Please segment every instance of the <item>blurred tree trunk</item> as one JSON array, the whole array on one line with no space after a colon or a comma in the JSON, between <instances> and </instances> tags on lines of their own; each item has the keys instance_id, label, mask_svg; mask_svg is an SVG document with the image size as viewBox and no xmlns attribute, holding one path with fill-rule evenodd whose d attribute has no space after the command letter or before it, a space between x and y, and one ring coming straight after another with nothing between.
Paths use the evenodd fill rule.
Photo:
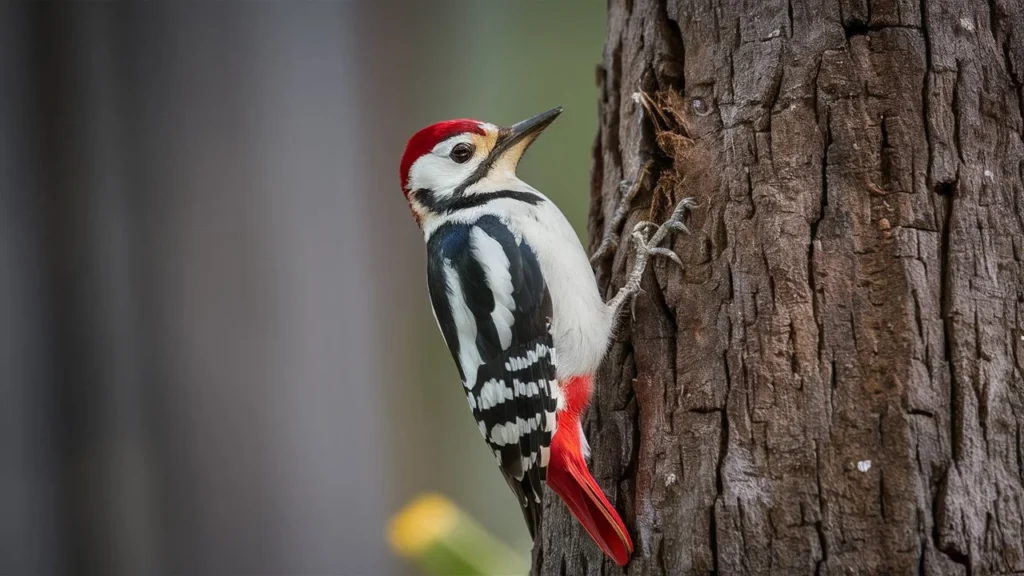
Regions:
<instances>
[{"instance_id":1,"label":"blurred tree trunk","mask_svg":"<svg viewBox=\"0 0 1024 576\"><path fill-rule=\"evenodd\" d=\"M692 195L702 204L691 219L692 234L673 241L686 270L660 262L651 267L631 325L624 328L597 379L597 394L585 428L593 446L592 469L633 532L636 548L629 574L991 574L1024 571L1024 380L1024 147L1021 134L1024 105L1024 9L1017 0L678 1L612 0L602 68L601 130L595 150L590 228L592 249L617 201L619 183L653 161L651 174L624 231L646 217L660 221L678 198ZM615 573L557 499L549 496L534 572L545 574ZM622 250L598 268L599 283L609 296L620 286L631 254Z\"/></svg>"}]
</instances>

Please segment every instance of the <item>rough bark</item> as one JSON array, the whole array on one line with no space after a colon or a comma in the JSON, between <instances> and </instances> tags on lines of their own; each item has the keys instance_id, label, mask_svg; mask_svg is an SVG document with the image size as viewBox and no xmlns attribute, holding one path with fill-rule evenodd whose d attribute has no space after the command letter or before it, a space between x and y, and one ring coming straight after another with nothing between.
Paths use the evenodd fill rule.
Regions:
<instances>
[{"instance_id":1,"label":"rough bark","mask_svg":"<svg viewBox=\"0 0 1024 576\"><path fill-rule=\"evenodd\" d=\"M642 219L661 220L674 200L693 195L701 205L690 220L693 233L672 241L686 269L659 262L651 267L632 322L620 332L596 381L597 394L585 426L593 448L593 474L622 512L637 547L628 574L1000 574L1024 572L1024 171L1024 6L1017 0L611 0L604 63L599 69L601 130L595 146L590 234L597 240L620 195L619 183L653 161L652 173L624 231ZM619 573L550 494L533 570L541 574ZM610 296L622 283L631 255L622 249L598 270L601 288Z\"/></svg>"}]
</instances>

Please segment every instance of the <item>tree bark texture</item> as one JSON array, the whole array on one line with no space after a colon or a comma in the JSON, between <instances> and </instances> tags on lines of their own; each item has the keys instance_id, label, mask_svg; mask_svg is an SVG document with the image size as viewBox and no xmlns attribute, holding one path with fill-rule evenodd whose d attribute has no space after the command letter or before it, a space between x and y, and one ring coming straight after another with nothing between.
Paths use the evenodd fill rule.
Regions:
<instances>
[{"instance_id":1,"label":"tree bark texture","mask_svg":"<svg viewBox=\"0 0 1024 576\"><path fill-rule=\"evenodd\" d=\"M621 195L620 181L636 177L649 162L650 174L621 233L620 250L597 268L600 286L608 297L620 287L632 257L626 239L638 220L662 220L681 197L692 196L701 204L689 220L692 233L671 241L685 268L663 261L651 265L631 323L621 330L596 381L596 396L586 422L595 478L619 508L637 546L627 574L1003 574L1024 572L1024 146L1024 3L1010 0L611 0L604 63L599 69L601 129L595 145L590 230L593 250ZM618 574L559 502L549 494L533 571L540 574Z\"/></svg>"}]
</instances>

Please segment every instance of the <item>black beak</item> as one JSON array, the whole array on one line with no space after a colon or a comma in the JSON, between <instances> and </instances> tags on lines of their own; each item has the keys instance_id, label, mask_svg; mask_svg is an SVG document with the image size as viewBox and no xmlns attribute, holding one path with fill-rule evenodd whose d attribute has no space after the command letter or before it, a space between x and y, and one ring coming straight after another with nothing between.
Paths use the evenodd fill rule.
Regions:
<instances>
[{"instance_id":1,"label":"black beak","mask_svg":"<svg viewBox=\"0 0 1024 576\"><path fill-rule=\"evenodd\" d=\"M519 122L502 130L496 147L499 154L525 140L527 141L527 146L547 127L559 116L563 108L559 106Z\"/></svg>"}]
</instances>

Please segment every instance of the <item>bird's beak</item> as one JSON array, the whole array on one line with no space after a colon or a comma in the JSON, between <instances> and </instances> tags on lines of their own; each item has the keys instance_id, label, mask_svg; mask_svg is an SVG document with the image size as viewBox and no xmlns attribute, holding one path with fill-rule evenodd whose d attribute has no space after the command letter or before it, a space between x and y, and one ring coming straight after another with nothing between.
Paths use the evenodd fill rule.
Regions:
<instances>
[{"instance_id":1,"label":"bird's beak","mask_svg":"<svg viewBox=\"0 0 1024 576\"><path fill-rule=\"evenodd\" d=\"M527 149L542 131L552 123L562 112L562 107L557 107L534 116L502 129L499 133L498 141L494 151L501 162L510 162L513 171Z\"/></svg>"},{"instance_id":2,"label":"bird's beak","mask_svg":"<svg viewBox=\"0 0 1024 576\"><path fill-rule=\"evenodd\" d=\"M519 122L513 125L508 128L508 139L514 143L524 140L532 141L534 139L562 113L562 107L557 107Z\"/></svg>"}]
</instances>

